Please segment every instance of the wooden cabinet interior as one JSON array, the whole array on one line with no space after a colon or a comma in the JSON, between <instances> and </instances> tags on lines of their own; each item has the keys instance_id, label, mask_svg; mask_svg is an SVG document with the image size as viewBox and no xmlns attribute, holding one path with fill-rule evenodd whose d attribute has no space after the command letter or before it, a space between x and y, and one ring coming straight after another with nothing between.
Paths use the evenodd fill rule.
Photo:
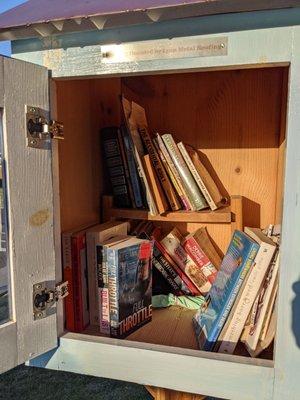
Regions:
<instances>
[{"instance_id":1,"label":"wooden cabinet interior","mask_svg":"<svg viewBox=\"0 0 300 400\"><path fill-rule=\"evenodd\" d=\"M182 140L200 150L204 155L208 166L231 202L229 206L215 212L189 213L173 213L157 219L156 223L161 224L165 227L177 225L182 232L191 232L202 226L206 226L211 237L222 252L226 250L233 229L248 225L264 227L281 221L282 195L284 160L288 67L266 68L181 73L155 75L56 81L58 119L64 122L65 140L59 144L60 189L61 209L61 227L63 231L91 222L118 217L143 219L149 217L146 212L134 210L114 210L110 199L107 195L105 180L107 175L102 166L100 146L101 142L100 129L105 126L119 125L122 117L119 96L123 92L128 98L138 102L145 107L151 132L172 133L178 141ZM145 338L132 338L141 341ZM188 347L193 348L190 341Z\"/></svg>"}]
</instances>

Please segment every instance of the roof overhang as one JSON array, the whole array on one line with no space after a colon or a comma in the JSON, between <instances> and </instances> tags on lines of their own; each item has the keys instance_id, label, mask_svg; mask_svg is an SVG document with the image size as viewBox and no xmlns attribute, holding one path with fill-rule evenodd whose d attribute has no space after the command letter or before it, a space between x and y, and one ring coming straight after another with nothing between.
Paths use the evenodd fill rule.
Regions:
<instances>
[{"instance_id":1,"label":"roof overhang","mask_svg":"<svg viewBox=\"0 0 300 400\"><path fill-rule=\"evenodd\" d=\"M34 37L46 37L66 33L119 27L123 26L147 24L163 21L208 15L285 8L300 7L300 0L192 0L77 0L31 0L0 15L0 40L15 40Z\"/></svg>"}]
</instances>

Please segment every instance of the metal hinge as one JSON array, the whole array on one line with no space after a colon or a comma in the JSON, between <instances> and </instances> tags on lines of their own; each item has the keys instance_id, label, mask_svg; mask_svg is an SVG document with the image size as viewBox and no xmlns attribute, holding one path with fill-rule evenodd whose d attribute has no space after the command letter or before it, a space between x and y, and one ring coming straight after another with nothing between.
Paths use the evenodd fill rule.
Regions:
<instances>
[{"instance_id":1,"label":"metal hinge","mask_svg":"<svg viewBox=\"0 0 300 400\"><path fill-rule=\"evenodd\" d=\"M64 282L56 286L54 281L47 281L39 283L33 285L33 310L34 320L42 319L56 312L56 303L60 300L64 298L69 294L68 289L68 281Z\"/></svg>"},{"instance_id":2,"label":"metal hinge","mask_svg":"<svg viewBox=\"0 0 300 400\"><path fill-rule=\"evenodd\" d=\"M63 124L53 120L49 120L49 114L48 112L37 107L30 106L26 106L26 122L27 144L30 147L41 149L51 149L51 139L64 139L63 128Z\"/></svg>"}]
</instances>

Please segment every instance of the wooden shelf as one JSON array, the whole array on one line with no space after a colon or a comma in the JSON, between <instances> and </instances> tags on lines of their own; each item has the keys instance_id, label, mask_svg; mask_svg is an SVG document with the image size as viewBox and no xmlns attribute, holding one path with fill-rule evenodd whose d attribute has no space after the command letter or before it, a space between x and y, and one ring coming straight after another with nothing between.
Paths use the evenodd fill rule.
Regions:
<instances>
[{"instance_id":1,"label":"wooden shelf","mask_svg":"<svg viewBox=\"0 0 300 400\"><path fill-rule=\"evenodd\" d=\"M145 210L135 209L114 208L112 205L112 197L108 196L103 197L104 214L105 220L117 218L133 219L166 222L171 222L178 223L176 222L193 223L232 223L232 210L230 206L225 206L215 211L211 211L209 208L199 212L185 211L167 212L163 214L154 216Z\"/></svg>"}]
</instances>

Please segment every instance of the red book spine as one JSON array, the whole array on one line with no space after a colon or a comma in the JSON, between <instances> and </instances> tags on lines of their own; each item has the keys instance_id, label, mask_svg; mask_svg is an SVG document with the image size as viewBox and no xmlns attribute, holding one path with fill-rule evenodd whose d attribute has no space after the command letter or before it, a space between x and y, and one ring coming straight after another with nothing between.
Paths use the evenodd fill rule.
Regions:
<instances>
[{"instance_id":1,"label":"red book spine","mask_svg":"<svg viewBox=\"0 0 300 400\"><path fill-rule=\"evenodd\" d=\"M168 262L172 267L180 278L188 288L190 290L191 294L197 296L201 294L197 287L194 284L190 279L183 271L173 260L165 248L160 242L156 241L155 240L155 244L159 250L163 255Z\"/></svg>"},{"instance_id":2,"label":"red book spine","mask_svg":"<svg viewBox=\"0 0 300 400\"><path fill-rule=\"evenodd\" d=\"M211 283L213 283L216 277L217 273L217 271L207 256L203 251L195 239L191 236L189 238L185 239L182 243L183 248L186 252L199 267L203 272L203 273L207 278L207 280Z\"/></svg>"},{"instance_id":3,"label":"red book spine","mask_svg":"<svg viewBox=\"0 0 300 400\"><path fill-rule=\"evenodd\" d=\"M75 323L74 300L74 290L73 271L74 273L72 262L72 251L71 238L71 234L63 234L62 239L63 261L63 270L64 280L68 282L68 290L69 294L64 300L65 307L66 325L66 329L70 331L75 331Z\"/></svg>"},{"instance_id":4,"label":"red book spine","mask_svg":"<svg viewBox=\"0 0 300 400\"><path fill-rule=\"evenodd\" d=\"M81 277L81 260L80 253L81 255L81 250L85 248L85 238L83 234L82 236L72 237L72 253L73 267L74 297L74 305L75 323L75 327L74 332L82 332L85 328L83 313L84 311L82 295L83 290L82 289L82 285L83 285Z\"/></svg>"}]
</instances>

